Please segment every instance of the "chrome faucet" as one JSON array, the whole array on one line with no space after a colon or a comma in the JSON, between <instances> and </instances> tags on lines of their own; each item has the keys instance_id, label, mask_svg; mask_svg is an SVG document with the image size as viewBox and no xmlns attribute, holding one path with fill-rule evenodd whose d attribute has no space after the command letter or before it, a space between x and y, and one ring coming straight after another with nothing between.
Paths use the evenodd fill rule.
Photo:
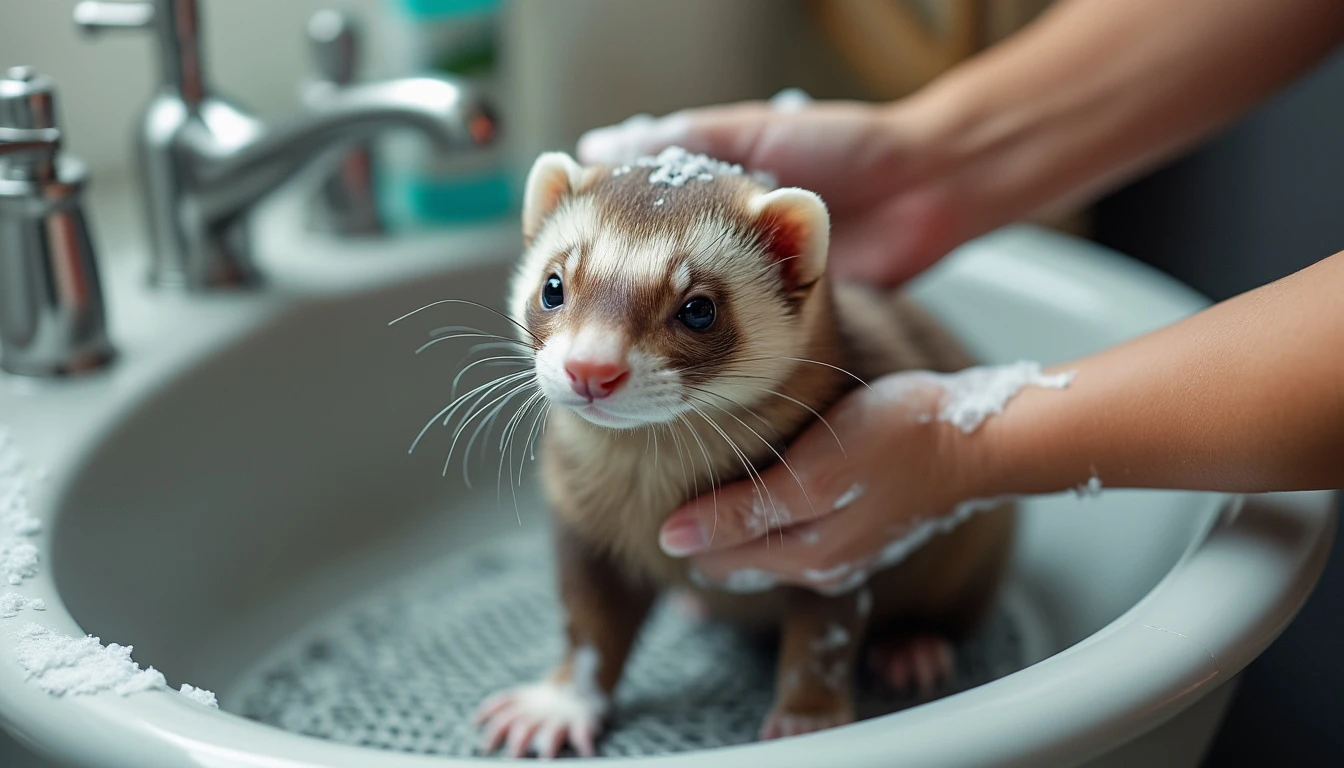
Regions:
<instances>
[{"instance_id":1,"label":"chrome faucet","mask_svg":"<svg viewBox=\"0 0 1344 768\"><path fill-rule=\"evenodd\" d=\"M363 141L340 154L312 202L310 222L316 229L348 235L374 235L386 230L375 192L375 154L370 142ZM316 12L310 19L307 31L319 76L307 84L301 97L323 99L333 90L354 85L361 43L359 23L352 13L327 9Z\"/></svg>"},{"instance_id":2,"label":"chrome faucet","mask_svg":"<svg viewBox=\"0 0 1344 768\"><path fill-rule=\"evenodd\" d=\"M0 76L0 367L11 373L36 376L62 376L100 369L114 357L107 337L102 288L82 201L87 172L82 162L60 151L63 135L57 118L54 82L28 67L15 67Z\"/></svg>"},{"instance_id":3,"label":"chrome faucet","mask_svg":"<svg viewBox=\"0 0 1344 768\"><path fill-rule=\"evenodd\" d=\"M417 128L445 150L489 144L497 130L491 111L479 97L457 81L434 77L415 77L308 92L306 115L285 125L269 126L210 91L203 60L199 0L160 0L133 2L86 0L75 7L75 22L86 31L152 28L158 36L162 84L144 113L137 140L140 168L152 248L151 283L162 286L179 285L196 291L258 283L260 276L253 261L246 218L257 201L320 156L395 127Z\"/></svg>"}]
</instances>

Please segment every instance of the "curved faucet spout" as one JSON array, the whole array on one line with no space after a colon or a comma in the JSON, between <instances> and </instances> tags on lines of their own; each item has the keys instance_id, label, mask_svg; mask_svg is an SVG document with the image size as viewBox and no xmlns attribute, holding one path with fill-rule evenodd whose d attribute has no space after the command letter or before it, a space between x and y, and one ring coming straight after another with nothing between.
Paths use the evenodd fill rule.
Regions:
<instances>
[{"instance_id":1,"label":"curved faucet spout","mask_svg":"<svg viewBox=\"0 0 1344 768\"><path fill-rule=\"evenodd\" d=\"M189 140L198 163L193 184L203 214L212 220L230 217L278 187L318 156L390 129L402 127L419 130L444 151L489 145L497 132L495 119L485 102L463 84L433 77L414 77L338 88L314 84L308 114L285 124L259 131L252 139L236 145L208 134L197 141Z\"/></svg>"}]
</instances>

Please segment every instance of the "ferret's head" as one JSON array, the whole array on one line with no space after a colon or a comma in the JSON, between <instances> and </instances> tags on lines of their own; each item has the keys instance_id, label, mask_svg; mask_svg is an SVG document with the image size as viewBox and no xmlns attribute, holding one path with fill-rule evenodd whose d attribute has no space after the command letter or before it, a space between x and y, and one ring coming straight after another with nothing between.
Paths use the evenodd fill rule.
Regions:
<instances>
[{"instance_id":1,"label":"ferret's head","mask_svg":"<svg viewBox=\"0 0 1344 768\"><path fill-rule=\"evenodd\" d=\"M804 354L827 257L830 219L819 196L798 188L771 189L729 165L674 149L623 167L581 166L565 153L544 153L535 163L527 179L523 215L525 253L512 285L510 312L537 349L535 364L539 387L549 401L601 427L624 429L674 421L698 410L708 418L735 405L749 407L765 398Z\"/></svg>"}]
</instances>

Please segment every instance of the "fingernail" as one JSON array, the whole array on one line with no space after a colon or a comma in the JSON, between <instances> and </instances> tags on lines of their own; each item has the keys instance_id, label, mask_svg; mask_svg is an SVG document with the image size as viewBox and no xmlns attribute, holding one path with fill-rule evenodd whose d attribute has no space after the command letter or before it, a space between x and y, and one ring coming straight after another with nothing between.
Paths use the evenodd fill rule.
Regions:
<instances>
[{"instance_id":1,"label":"fingernail","mask_svg":"<svg viewBox=\"0 0 1344 768\"><path fill-rule=\"evenodd\" d=\"M591 130L584 134L578 141L577 150L580 162L587 164L617 162L618 149L621 145L620 137L621 129L612 127Z\"/></svg>"},{"instance_id":2,"label":"fingernail","mask_svg":"<svg viewBox=\"0 0 1344 768\"><path fill-rule=\"evenodd\" d=\"M660 534L660 546L667 555L674 557L684 557L704 550L708 543L704 531L696 519L688 517L676 521L664 527Z\"/></svg>"}]
</instances>

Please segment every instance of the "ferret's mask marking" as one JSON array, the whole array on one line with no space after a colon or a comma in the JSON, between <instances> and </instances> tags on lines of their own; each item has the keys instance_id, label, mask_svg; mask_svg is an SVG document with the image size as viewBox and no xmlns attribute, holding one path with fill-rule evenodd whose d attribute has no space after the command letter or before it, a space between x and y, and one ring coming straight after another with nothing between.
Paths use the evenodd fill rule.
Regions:
<instances>
[{"instance_id":1,"label":"ferret's mask marking","mask_svg":"<svg viewBox=\"0 0 1344 768\"><path fill-rule=\"evenodd\" d=\"M815 194L797 189L766 190L745 177L726 177L674 187L651 184L644 168L615 173L604 167L584 168L562 152L539 156L529 175L524 199L523 228L526 249L511 289L510 314L540 340L535 369L541 391L553 405L570 409L597 426L626 429L691 417L698 411L710 419L738 406L747 408L769 396L795 364L786 358L803 356L802 316L797 304L824 272L829 222L824 204ZM703 329L691 329L678 315L693 298L713 302L713 322ZM618 386L591 390L575 384L574 371L599 370ZM543 287L554 277L563 285L563 301L557 305L555 286L543 302Z\"/></svg>"}]
</instances>

